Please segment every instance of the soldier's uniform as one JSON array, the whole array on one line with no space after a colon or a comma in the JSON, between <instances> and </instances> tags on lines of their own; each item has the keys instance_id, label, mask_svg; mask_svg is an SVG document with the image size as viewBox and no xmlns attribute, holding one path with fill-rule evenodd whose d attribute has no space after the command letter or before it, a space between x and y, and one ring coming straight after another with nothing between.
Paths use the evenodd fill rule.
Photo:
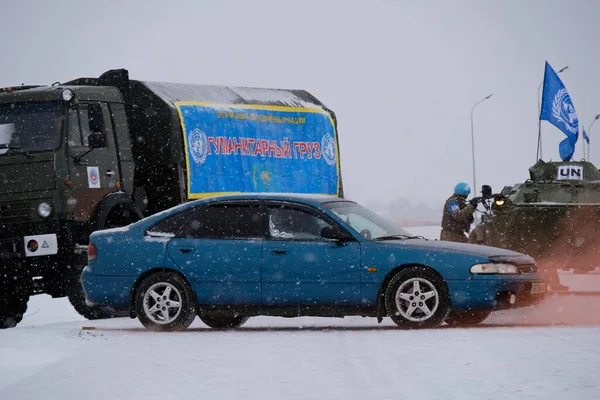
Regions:
<instances>
[{"instance_id":1,"label":"soldier's uniform","mask_svg":"<svg viewBox=\"0 0 600 400\"><path fill-rule=\"evenodd\" d=\"M460 196L455 194L446 200L444 207L441 226L442 228L440 236L440 240L467 243L469 240L466 234L470 231L470 227L474 220L473 214L475 210L474 206L466 201L466 196Z\"/></svg>"},{"instance_id":2,"label":"soldier's uniform","mask_svg":"<svg viewBox=\"0 0 600 400\"><path fill-rule=\"evenodd\" d=\"M485 227L483 224L479 224L470 232L469 237L469 242L471 243L485 245L490 245L487 243L489 240L486 236Z\"/></svg>"}]
</instances>

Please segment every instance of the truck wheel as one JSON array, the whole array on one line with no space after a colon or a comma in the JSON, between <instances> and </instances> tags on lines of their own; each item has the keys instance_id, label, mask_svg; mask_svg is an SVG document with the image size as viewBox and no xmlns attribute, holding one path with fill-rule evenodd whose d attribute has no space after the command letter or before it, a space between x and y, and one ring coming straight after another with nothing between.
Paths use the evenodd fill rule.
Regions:
<instances>
[{"instance_id":1,"label":"truck wheel","mask_svg":"<svg viewBox=\"0 0 600 400\"><path fill-rule=\"evenodd\" d=\"M70 303L78 313L88 320L93 320L126 317L130 315L127 311L118 311L112 308L103 306L87 306L85 296L80 282L77 280L72 282L70 288L68 296Z\"/></svg>"},{"instance_id":2,"label":"truck wheel","mask_svg":"<svg viewBox=\"0 0 600 400\"><path fill-rule=\"evenodd\" d=\"M437 327L443 323L450 309L449 291L442 277L430 269L423 267L408 267L401 270L391 279L385 291L385 303L388 314L397 325L403 329L430 328Z\"/></svg>"},{"instance_id":3,"label":"truck wheel","mask_svg":"<svg viewBox=\"0 0 600 400\"><path fill-rule=\"evenodd\" d=\"M89 320L105 319L125 317L129 316L128 311L118 311L110 307L102 306L87 306L83 289L79 280L80 276L77 276L70 285L68 297L71 304L78 313ZM127 205L123 205L111 210L106 219L102 224L99 229L105 229L121 227L130 224L139 220L139 217L133 208ZM84 265L79 267L83 269Z\"/></svg>"},{"instance_id":4,"label":"truck wheel","mask_svg":"<svg viewBox=\"0 0 600 400\"><path fill-rule=\"evenodd\" d=\"M141 323L148 329L155 331L183 331L191 325L196 315L196 297L188 283L178 274L171 272L158 272L144 279L137 290L134 298L136 314Z\"/></svg>"},{"instance_id":5,"label":"truck wheel","mask_svg":"<svg viewBox=\"0 0 600 400\"><path fill-rule=\"evenodd\" d=\"M229 329L241 327L244 323L248 321L249 317L243 316L218 316L206 315L202 315L198 317L208 326L215 329Z\"/></svg>"},{"instance_id":6,"label":"truck wheel","mask_svg":"<svg viewBox=\"0 0 600 400\"><path fill-rule=\"evenodd\" d=\"M121 205L111 210L103 224L102 229L109 229L123 227L138 221L140 218L133 206L129 205Z\"/></svg>"},{"instance_id":7,"label":"truck wheel","mask_svg":"<svg viewBox=\"0 0 600 400\"><path fill-rule=\"evenodd\" d=\"M488 310L479 310L475 311L469 311L461 313L456 313L452 310L445 321L448 325L455 326L470 326L477 325L483 322L488 318L492 311Z\"/></svg>"},{"instance_id":8,"label":"truck wheel","mask_svg":"<svg viewBox=\"0 0 600 400\"><path fill-rule=\"evenodd\" d=\"M27 305L30 295L29 290L25 287L14 284L10 284L7 282L2 282L0 285L0 329L12 328L22 321L23 317L27 310Z\"/></svg>"}]
</instances>

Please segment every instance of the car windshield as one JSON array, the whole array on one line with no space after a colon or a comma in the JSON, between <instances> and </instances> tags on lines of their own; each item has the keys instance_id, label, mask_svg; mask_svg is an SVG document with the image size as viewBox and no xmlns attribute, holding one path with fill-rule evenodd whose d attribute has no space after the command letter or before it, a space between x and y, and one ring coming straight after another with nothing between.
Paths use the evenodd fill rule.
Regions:
<instances>
[{"instance_id":1,"label":"car windshield","mask_svg":"<svg viewBox=\"0 0 600 400\"><path fill-rule=\"evenodd\" d=\"M64 121L64 109L62 104L55 102L29 103L13 103L0 105L0 155L8 153L24 153L58 149L61 139L61 132Z\"/></svg>"},{"instance_id":2,"label":"car windshield","mask_svg":"<svg viewBox=\"0 0 600 400\"><path fill-rule=\"evenodd\" d=\"M331 211L362 235L368 238L376 240L378 239L411 238L415 236L372 211L356 203L345 201L326 202L322 205Z\"/></svg>"}]
</instances>

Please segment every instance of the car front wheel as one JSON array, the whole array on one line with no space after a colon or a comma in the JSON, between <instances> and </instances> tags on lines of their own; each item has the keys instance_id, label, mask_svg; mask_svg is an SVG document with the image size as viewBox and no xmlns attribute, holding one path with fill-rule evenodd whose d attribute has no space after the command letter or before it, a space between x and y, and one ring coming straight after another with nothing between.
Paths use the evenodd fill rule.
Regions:
<instances>
[{"instance_id":1,"label":"car front wheel","mask_svg":"<svg viewBox=\"0 0 600 400\"><path fill-rule=\"evenodd\" d=\"M446 318L450 309L449 291L445 282L436 272L424 267L408 267L398 272L390 281L385 292L386 309L392 320L400 327L404 329L427 328L433 328L441 325Z\"/></svg>"},{"instance_id":2,"label":"car front wheel","mask_svg":"<svg viewBox=\"0 0 600 400\"><path fill-rule=\"evenodd\" d=\"M187 329L193 321L196 315L196 305L193 291L187 282L180 275L170 272L160 272L149 276L142 281L136 293L135 302L136 313L141 323L148 329L155 331L181 331Z\"/></svg>"}]
</instances>

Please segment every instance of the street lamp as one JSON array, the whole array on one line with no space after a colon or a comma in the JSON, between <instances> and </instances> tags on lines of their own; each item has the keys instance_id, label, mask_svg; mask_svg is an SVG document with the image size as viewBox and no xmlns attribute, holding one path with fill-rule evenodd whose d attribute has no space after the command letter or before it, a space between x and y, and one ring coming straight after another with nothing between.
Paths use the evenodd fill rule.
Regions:
<instances>
[{"instance_id":1,"label":"street lamp","mask_svg":"<svg viewBox=\"0 0 600 400\"><path fill-rule=\"evenodd\" d=\"M475 159L474 138L474 128L473 117L474 111L477 106L478 105L484 101L492 97L494 95L492 94L491 94L486 97L478 101L473 107L471 111L471 130L472 148L472 152L473 184L474 190L477 190L476 181L476 174Z\"/></svg>"},{"instance_id":2,"label":"street lamp","mask_svg":"<svg viewBox=\"0 0 600 400\"><path fill-rule=\"evenodd\" d=\"M541 127L541 120L539 120L539 118L541 114L541 89L543 85L544 81L543 79L542 81L538 87L538 97L537 95L538 103L538 129L539 127L538 136L538 153L536 156L536 162L538 161L537 160L543 157L542 154L542 150ZM569 67L570 66L565 66L557 72L559 74L568 69Z\"/></svg>"},{"instance_id":3,"label":"street lamp","mask_svg":"<svg viewBox=\"0 0 600 400\"><path fill-rule=\"evenodd\" d=\"M590 139L591 141L591 129L594 123L599 119L600 119L600 114L597 114L594 119L590 124L588 128L588 133L587 131L588 136ZM587 160L591 162L590 157L590 144L588 144L588 155Z\"/></svg>"}]
</instances>

